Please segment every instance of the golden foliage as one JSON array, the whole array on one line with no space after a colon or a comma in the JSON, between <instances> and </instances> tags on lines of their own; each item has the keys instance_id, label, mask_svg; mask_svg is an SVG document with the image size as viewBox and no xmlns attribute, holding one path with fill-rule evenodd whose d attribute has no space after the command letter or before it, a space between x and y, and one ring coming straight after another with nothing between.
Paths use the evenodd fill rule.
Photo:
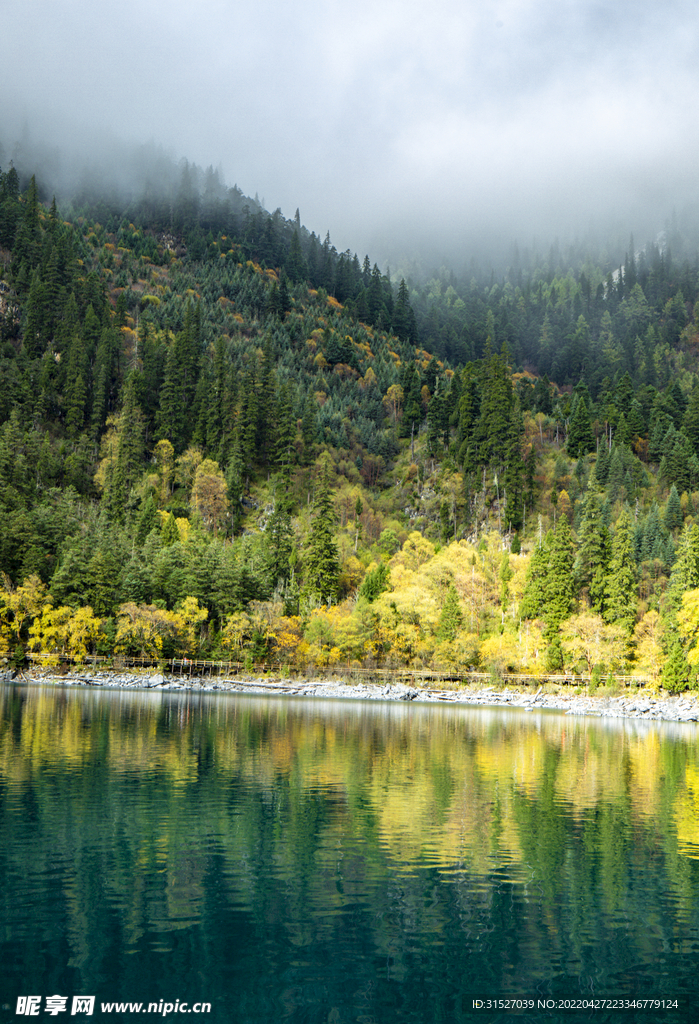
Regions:
<instances>
[{"instance_id":1,"label":"golden foliage","mask_svg":"<svg viewBox=\"0 0 699 1024\"><path fill-rule=\"evenodd\" d=\"M81 661L94 646L100 631L101 620L94 615L92 607L87 606L76 609L68 607L53 608L49 604L42 609L41 614L35 618L29 630L30 648L39 653L50 656L57 662L61 654Z\"/></svg>"},{"instance_id":2,"label":"golden foliage","mask_svg":"<svg viewBox=\"0 0 699 1024\"><path fill-rule=\"evenodd\" d=\"M647 674L656 683L665 660L665 656L662 645L662 639L664 632L664 626L659 613L652 608L643 617L635 628L636 654L637 669L643 674Z\"/></svg>"},{"instance_id":3,"label":"golden foliage","mask_svg":"<svg viewBox=\"0 0 699 1024\"><path fill-rule=\"evenodd\" d=\"M205 459L197 466L192 491L192 503L200 514L205 525L216 533L225 520L229 506L227 486L224 476L217 462L210 459Z\"/></svg>"},{"instance_id":4,"label":"golden foliage","mask_svg":"<svg viewBox=\"0 0 699 1024\"><path fill-rule=\"evenodd\" d=\"M208 616L208 610L199 607L198 600L188 596L174 611L168 611L153 605L138 605L132 602L120 605L117 620L116 651L120 653L137 653L158 659L162 656L165 640L169 641L174 652L193 657L198 653L200 627Z\"/></svg>"},{"instance_id":5,"label":"golden foliage","mask_svg":"<svg viewBox=\"0 0 699 1024\"><path fill-rule=\"evenodd\" d=\"M7 655L21 641L23 628L41 613L43 607L51 604L51 599L47 596L46 587L37 574L32 574L20 587L14 587L9 577L3 573L3 586L0 592L0 654Z\"/></svg>"},{"instance_id":6,"label":"golden foliage","mask_svg":"<svg viewBox=\"0 0 699 1024\"><path fill-rule=\"evenodd\" d=\"M599 614L587 611L570 617L562 626L562 634L561 645L572 667L581 659L585 661L589 673L595 666L603 664L609 669L618 665L624 656L626 641L623 629L613 624L606 624Z\"/></svg>"},{"instance_id":7,"label":"golden foliage","mask_svg":"<svg viewBox=\"0 0 699 1024\"><path fill-rule=\"evenodd\" d=\"M699 636L699 589L684 592L682 596L682 605L677 614L677 619L680 636L687 651L687 659L690 665L695 666L699 665L699 647L697 643Z\"/></svg>"}]
</instances>

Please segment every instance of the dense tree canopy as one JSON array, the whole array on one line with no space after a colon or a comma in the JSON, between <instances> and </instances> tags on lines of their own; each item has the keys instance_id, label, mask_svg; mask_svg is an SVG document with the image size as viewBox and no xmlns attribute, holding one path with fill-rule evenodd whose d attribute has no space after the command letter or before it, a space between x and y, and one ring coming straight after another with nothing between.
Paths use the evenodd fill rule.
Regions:
<instances>
[{"instance_id":1,"label":"dense tree canopy","mask_svg":"<svg viewBox=\"0 0 699 1024\"><path fill-rule=\"evenodd\" d=\"M500 275L474 273L467 282L444 268L421 281L402 273L395 284L368 258L336 250L331 241L223 185L217 174L186 163L153 188L108 200L88 189L60 204L14 166L0 172L0 570L0 655L20 661L28 651L75 657L91 652L217 652L306 663L339 660L527 669L622 668L671 679L673 688L695 680L699 659L678 654L692 639L699 507L699 275L679 236L612 262L609 256L575 247L530 255Z\"/></svg>"}]
</instances>

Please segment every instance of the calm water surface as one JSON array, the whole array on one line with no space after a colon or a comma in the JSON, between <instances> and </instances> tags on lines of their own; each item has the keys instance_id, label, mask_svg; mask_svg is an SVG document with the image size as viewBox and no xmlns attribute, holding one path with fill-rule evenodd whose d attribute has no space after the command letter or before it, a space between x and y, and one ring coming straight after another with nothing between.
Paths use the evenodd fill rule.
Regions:
<instances>
[{"instance_id":1,"label":"calm water surface","mask_svg":"<svg viewBox=\"0 0 699 1024\"><path fill-rule=\"evenodd\" d=\"M527 1020L661 1021L688 1022L699 1019L699 734L697 727L613 722L516 711L215 695L130 693L7 686L0 688L0 1001L2 1021L15 1021L18 996L41 994L41 1020L69 1019L72 995L96 995L94 1019L134 1021L148 1019L134 1010L108 1014L100 1005L109 1002L211 1002L210 1022L308 1022L314 1024ZM560 1011L558 999L677 999L677 1009ZM474 999L546 999L554 1005L527 1010L474 1009ZM48 1016L43 1001L56 993L68 997L66 1012Z\"/></svg>"}]
</instances>

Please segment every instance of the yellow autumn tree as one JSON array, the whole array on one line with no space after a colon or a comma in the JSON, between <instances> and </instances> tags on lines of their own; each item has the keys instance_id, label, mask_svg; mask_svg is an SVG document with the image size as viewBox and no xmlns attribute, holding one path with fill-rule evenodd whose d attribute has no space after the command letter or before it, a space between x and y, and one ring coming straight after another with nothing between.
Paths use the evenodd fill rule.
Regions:
<instances>
[{"instance_id":1,"label":"yellow autumn tree","mask_svg":"<svg viewBox=\"0 0 699 1024\"><path fill-rule=\"evenodd\" d=\"M225 521L229 505L226 481L218 463L210 459L204 459L196 469L192 493L192 503L200 514L204 525L216 534Z\"/></svg>"},{"instance_id":2,"label":"yellow autumn tree","mask_svg":"<svg viewBox=\"0 0 699 1024\"><path fill-rule=\"evenodd\" d=\"M392 419L395 428L401 414L404 395L403 388L398 384L393 384L388 389L382 400L385 409Z\"/></svg>"},{"instance_id":3,"label":"yellow autumn tree","mask_svg":"<svg viewBox=\"0 0 699 1024\"><path fill-rule=\"evenodd\" d=\"M622 628L614 624L606 624L601 616L590 611L586 611L571 617L562 624L561 644L567 660L573 668L578 661L584 660L588 672L592 672L594 666L604 664L609 668L619 663L623 658L626 646L624 632Z\"/></svg>"},{"instance_id":4,"label":"yellow autumn tree","mask_svg":"<svg viewBox=\"0 0 699 1024\"><path fill-rule=\"evenodd\" d=\"M658 610L652 609L645 613L642 619L635 627L636 655L636 663L637 671L643 675L647 674L655 686L665 661L665 654L663 650L662 641L664 633L664 625Z\"/></svg>"},{"instance_id":5,"label":"yellow autumn tree","mask_svg":"<svg viewBox=\"0 0 699 1024\"><path fill-rule=\"evenodd\" d=\"M31 649L45 656L46 664L57 664L61 656L72 658L79 662L83 660L98 638L101 622L94 614L92 607L86 606L76 609L66 606L54 608L48 605L42 609L41 615L35 618L29 629L29 645Z\"/></svg>"},{"instance_id":6,"label":"yellow autumn tree","mask_svg":"<svg viewBox=\"0 0 699 1024\"><path fill-rule=\"evenodd\" d=\"M371 635L367 628L367 623L363 616L354 614L354 605L348 601L338 605L314 609L310 616L304 635L305 646L302 653L308 660L316 664L333 664L343 662L361 662L371 651Z\"/></svg>"},{"instance_id":7,"label":"yellow autumn tree","mask_svg":"<svg viewBox=\"0 0 699 1024\"><path fill-rule=\"evenodd\" d=\"M483 665L498 672L517 671L521 668L520 659L520 651L516 635L509 632L503 632L483 639L480 644L480 659Z\"/></svg>"},{"instance_id":8,"label":"yellow autumn tree","mask_svg":"<svg viewBox=\"0 0 699 1024\"><path fill-rule=\"evenodd\" d=\"M219 637L219 642L223 649L231 654L235 659L249 661L253 659L266 660L272 653L276 640L274 605L266 602L250 602L246 611L238 611L227 616Z\"/></svg>"},{"instance_id":9,"label":"yellow autumn tree","mask_svg":"<svg viewBox=\"0 0 699 1024\"><path fill-rule=\"evenodd\" d=\"M178 652L195 658L199 652L200 643L203 637L202 632L204 624L208 618L208 609L200 607L197 598L190 596L178 604L174 612L166 614L171 615L173 624L176 631Z\"/></svg>"},{"instance_id":10,"label":"yellow autumn tree","mask_svg":"<svg viewBox=\"0 0 699 1024\"><path fill-rule=\"evenodd\" d=\"M159 659L162 655L164 638L172 634L172 626L166 611L154 605L140 605L130 602L121 605L118 612L115 642L116 653L125 653Z\"/></svg>"},{"instance_id":11,"label":"yellow autumn tree","mask_svg":"<svg viewBox=\"0 0 699 1024\"><path fill-rule=\"evenodd\" d=\"M693 667L699 666L699 588L685 592L682 596L682 605L677 614L677 618L679 634L687 654L687 661Z\"/></svg>"},{"instance_id":12,"label":"yellow autumn tree","mask_svg":"<svg viewBox=\"0 0 699 1024\"><path fill-rule=\"evenodd\" d=\"M7 655L23 642L30 622L40 614L43 607L51 604L51 598L47 595L46 586L36 574L32 574L20 586L15 587L9 577L3 573L2 579L3 585L0 591L0 655Z\"/></svg>"},{"instance_id":13,"label":"yellow autumn tree","mask_svg":"<svg viewBox=\"0 0 699 1024\"><path fill-rule=\"evenodd\" d=\"M175 463L175 481L183 487L188 492L190 491L194 481L197 468L201 464L203 457L201 450L198 447L194 446L187 449L182 455L178 457Z\"/></svg>"},{"instance_id":14,"label":"yellow autumn tree","mask_svg":"<svg viewBox=\"0 0 699 1024\"><path fill-rule=\"evenodd\" d=\"M252 634L252 623L246 612L238 611L227 616L219 636L219 642L222 648L236 660L242 660L249 640Z\"/></svg>"}]
</instances>

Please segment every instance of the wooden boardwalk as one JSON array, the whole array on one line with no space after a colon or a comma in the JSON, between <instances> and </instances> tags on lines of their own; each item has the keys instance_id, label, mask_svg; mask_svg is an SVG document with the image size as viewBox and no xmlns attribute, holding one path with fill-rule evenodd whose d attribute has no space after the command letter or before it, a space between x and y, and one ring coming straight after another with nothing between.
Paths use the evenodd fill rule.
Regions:
<instances>
[{"instance_id":1,"label":"wooden boardwalk","mask_svg":"<svg viewBox=\"0 0 699 1024\"><path fill-rule=\"evenodd\" d=\"M230 660L171 659L161 661L140 657L118 656L112 657L88 655L78 661L67 656L60 656L61 666L67 668L74 663L100 670L120 672L130 669L158 671L186 677L233 677L243 675L269 675L292 678L308 677L367 682L398 683L421 687L456 686L463 684L531 686L538 687L545 683L587 687L590 682L590 674L571 673L554 675L534 675L506 673L496 676L486 672L468 671L438 671L426 669L396 668L370 668L355 666L310 666L306 669L290 671L288 666L278 663L257 663L251 668L243 663ZM614 675L615 682L623 686L643 687L649 683L648 677L628 675ZM38 665L55 659L55 655L28 653L27 658Z\"/></svg>"}]
</instances>

